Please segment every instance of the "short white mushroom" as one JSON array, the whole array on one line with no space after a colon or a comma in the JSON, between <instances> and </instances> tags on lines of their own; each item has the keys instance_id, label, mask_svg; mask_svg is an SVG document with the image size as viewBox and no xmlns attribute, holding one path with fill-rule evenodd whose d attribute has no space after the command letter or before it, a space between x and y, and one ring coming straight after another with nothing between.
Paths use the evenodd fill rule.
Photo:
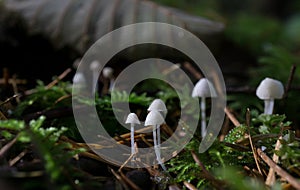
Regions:
<instances>
[{"instance_id":1,"label":"short white mushroom","mask_svg":"<svg viewBox=\"0 0 300 190\"><path fill-rule=\"evenodd\" d=\"M201 97L201 102L200 106L201 112L201 135L203 138L206 134L206 98L210 97L212 98L217 96L217 94L212 84L208 79L204 78L201 78L196 84L192 92L192 97Z\"/></svg>"},{"instance_id":2,"label":"short white mushroom","mask_svg":"<svg viewBox=\"0 0 300 190\"><path fill-rule=\"evenodd\" d=\"M153 128L153 134L154 148L158 163L160 164L162 168L166 171L166 168L162 162L160 154L158 150L159 147L157 145L156 128L157 128L162 124L165 122L164 119L161 114L157 111L153 110L154 111L150 111L147 116L145 122L145 126L152 126Z\"/></svg>"},{"instance_id":3,"label":"short white mushroom","mask_svg":"<svg viewBox=\"0 0 300 190\"><path fill-rule=\"evenodd\" d=\"M165 103L160 99L155 99L155 101L154 99L150 105L147 110L150 111L156 111L160 112L164 119L166 117L167 113L167 109ZM159 152L160 155L161 149L160 151L161 142L160 127L159 125L156 129L157 136L157 140Z\"/></svg>"},{"instance_id":4,"label":"short white mushroom","mask_svg":"<svg viewBox=\"0 0 300 190\"><path fill-rule=\"evenodd\" d=\"M90 68L91 72L92 70L92 86L93 84L92 89L93 89L92 91L93 95L97 90L96 90L98 87L97 83L98 85L99 71L99 70L101 66L100 62L96 60L95 59L92 63L91 61Z\"/></svg>"},{"instance_id":5,"label":"short white mushroom","mask_svg":"<svg viewBox=\"0 0 300 190\"><path fill-rule=\"evenodd\" d=\"M110 67L106 67L104 68L103 69L102 73L104 77L110 80L110 84L108 90L110 93L114 85L114 75L113 77L114 70Z\"/></svg>"},{"instance_id":6,"label":"short white mushroom","mask_svg":"<svg viewBox=\"0 0 300 190\"><path fill-rule=\"evenodd\" d=\"M266 79L262 80L258 87L257 86L256 93L257 97L263 100L264 100L265 107L264 108L264 114L268 114L269 115L273 113L274 103L274 99L280 99L283 97L284 91L284 87L282 83L280 81L269 78L264 78Z\"/></svg>"},{"instance_id":7,"label":"short white mushroom","mask_svg":"<svg viewBox=\"0 0 300 190\"><path fill-rule=\"evenodd\" d=\"M134 113L130 113L127 117L126 121L124 122L127 124L131 124L131 154L134 154L135 153L134 142L134 128L135 124L140 124L140 122L136 114Z\"/></svg>"},{"instance_id":8,"label":"short white mushroom","mask_svg":"<svg viewBox=\"0 0 300 190\"><path fill-rule=\"evenodd\" d=\"M73 85L74 93L80 92L82 90L86 87L86 81L83 73L79 72L76 72L73 78Z\"/></svg>"}]
</instances>

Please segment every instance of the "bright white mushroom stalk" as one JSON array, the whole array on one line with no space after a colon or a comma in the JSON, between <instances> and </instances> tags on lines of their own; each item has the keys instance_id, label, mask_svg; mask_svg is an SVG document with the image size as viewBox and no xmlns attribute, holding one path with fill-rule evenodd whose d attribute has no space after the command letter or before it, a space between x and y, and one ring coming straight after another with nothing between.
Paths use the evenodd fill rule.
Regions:
<instances>
[{"instance_id":1,"label":"bright white mushroom stalk","mask_svg":"<svg viewBox=\"0 0 300 190\"><path fill-rule=\"evenodd\" d=\"M98 62L100 61L94 60L90 65L90 69L92 72L92 82L93 88L92 93L94 94L97 90L98 82L99 74L99 70L101 66L102 65Z\"/></svg>"},{"instance_id":2,"label":"bright white mushroom stalk","mask_svg":"<svg viewBox=\"0 0 300 190\"><path fill-rule=\"evenodd\" d=\"M282 83L280 81L269 78L264 78L266 79L262 80L258 87L256 91L256 95L261 99L264 100L264 114L268 114L269 115L273 113L274 103L274 99L280 99L283 97L284 91L284 87Z\"/></svg>"},{"instance_id":3,"label":"bright white mushroom stalk","mask_svg":"<svg viewBox=\"0 0 300 190\"><path fill-rule=\"evenodd\" d=\"M158 148L156 133L156 128L157 128L162 124L164 123L164 119L161 114L157 111L153 110L154 111L150 111L147 116L145 122L145 126L152 126L153 128L153 134L154 148L157 160L159 164L160 164L164 171L166 171L167 170L163 163L162 164L161 156L158 150L159 146Z\"/></svg>"},{"instance_id":4,"label":"bright white mushroom stalk","mask_svg":"<svg viewBox=\"0 0 300 190\"><path fill-rule=\"evenodd\" d=\"M135 124L140 124L140 122L136 114L134 113L130 113L127 117L126 121L124 122L127 124L131 124L131 153L132 155L135 154L134 139L134 128Z\"/></svg>"},{"instance_id":5,"label":"bright white mushroom stalk","mask_svg":"<svg viewBox=\"0 0 300 190\"><path fill-rule=\"evenodd\" d=\"M163 118L165 118L167 114L167 109L165 103L160 99L155 99L155 101L154 99L148 108L147 111L157 111L162 114ZM157 137L157 141L159 156L161 153L161 138L160 131L160 127L159 125L156 129Z\"/></svg>"},{"instance_id":6,"label":"bright white mushroom stalk","mask_svg":"<svg viewBox=\"0 0 300 190\"><path fill-rule=\"evenodd\" d=\"M208 79L204 78L201 78L196 84L192 92L192 97L201 97L200 109L201 111L201 133L202 139L206 134L206 98L208 97L212 97L212 98L217 96L217 94L212 84Z\"/></svg>"}]
</instances>

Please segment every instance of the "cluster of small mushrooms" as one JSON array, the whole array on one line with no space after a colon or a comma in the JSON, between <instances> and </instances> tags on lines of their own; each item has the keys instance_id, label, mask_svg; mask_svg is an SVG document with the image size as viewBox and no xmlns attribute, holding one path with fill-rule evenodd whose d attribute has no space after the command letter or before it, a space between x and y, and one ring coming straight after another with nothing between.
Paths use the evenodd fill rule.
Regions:
<instances>
[{"instance_id":1,"label":"cluster of small mushrooms","mask_svg":"<svg viewBox=\"0 0 300 190\"><path fill-rule=\"evenodd\" d=\"M165 103L160 99L155 99L150 105L147 110L149 112L146 118L144 125L147 126L152 126L153 133L154 149L156 156L156 158L158 162L166 172L166 168L163 163L161 157L161 144L160 127L164 122L165 124L165 118L167 114L167 109ZM134 141L134 125L136 124L140 124L140 122L138 119L137 115L134 113L130 113L127 117L126 121L124 122L127 124L131 124L131 154L133 155L135 154Z\"/></svg>"},{"instance_id":2,"label":"cluster of small mushrooms","mask_svg":"<svg viewBox=\"0 0 300 190\"><path fill-rule=\"evenodd\" d=\"M154 147L156 158L158 162L165 171L166 169L161 158L161 145L160 126L165 122L165 118L167 114L167 109L165 103L160 99L155 99L150 105L147 110L148 112L144 125L147 126L152 126L153 134ZM274 100L283 98L284 92L284 88L283 84L279 81L274 79L268 78L264 78L259 85L256 91L257 97L264 101L264 114L272 114L274 106ZM213 98L217 97L217 93L211 82L205 78L201 78L196 84L192 92L192 98L201 98L200 104L201 118L201 136L205 138L206 132L206 98ZM131 153L134 159L135 152L134 131L134 125L140 125L141 123L135 113L130 113L127 117L125 123L131 125ZM93 83L93 93L95 93L95 89L97 89L99 75L98 74L101 64L97 61L93 61L90 65L90 69L92 73ZM109 67L104 67L101 75L110 80L109 93L114 85L113 69ZM78 86L85 85L86 81L84 75L81 73L77 72L73 79L73 84L76 84Z\"/></svg>"}]
</instances>

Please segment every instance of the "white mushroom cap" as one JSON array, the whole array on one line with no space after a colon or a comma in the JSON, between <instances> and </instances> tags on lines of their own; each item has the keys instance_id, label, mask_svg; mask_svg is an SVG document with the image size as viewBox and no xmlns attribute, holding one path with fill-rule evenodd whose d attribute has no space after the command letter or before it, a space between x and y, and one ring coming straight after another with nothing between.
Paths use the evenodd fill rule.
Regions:
<instances>
[{"instance_id":1,"label":"white mushroom cap","mask_svg":"<svg viewBox=\"0 0 300 190\"><path fill-rule=\"evenodd\" d=\"M99 61L95 60L90 64L90 70L94 71L100 69L101 65Z\"/></svg>"},{"instance_id":2,"label":"white mushroom cap","mask_svg":"<svg viewBox=\"0 0 300 190\"><path fill-rule=\"evenodd\" d=\"M160 125L164 123L164 119L161 114L157 111L153 110L154 111L150 111L147 116L145 122L145 126Z\"/></svg>"},{"instance_id":3,"label":"white mushroom cap","mask_svg":"<svg viewBox=\"0 0 300 190\"><path fill-rule=\"evenodd\" d=\"M79 72L76 72L76 73L73 78L73 84L85 84L86 81L83 73Z\"/></svg>"},{"instance_id":4,"label":"white mushroom cap","mask_svg":"<svg viewBox=\"0 0 300 190\"><path fill-rule=\"evenodd\" d=\"M110 67L107 67L103 68L103 72L102 70L103 76L106 78L110 78L108 79L112 78L114 70Z\"/></svg>"},{"instance_id":5,"label":"white mushroom cap","mask_svg":"<svg viewBox=\"0 0 300 190\"><path fill-rule=\"evenodd\" d=\"M134 113L130 113L127 117L126 121L124 122L127 124L140 124L140 122L136 114Z\"/></svg>"},{"instance_id":6,"label":"white mushroom cap","mask_svg":"<svg viewBox=\"0 0 300 190\"><path fill-rule=\"evenodd\" d=\"M165 103L160 99L155 99L155 101L154 99L150 105L147 110L150 111L156 111L163 112L165 114L167 113L167 109Z\"/></svg>"},{"instance_id":7,"label":"white mushroom cap","mask_svg":"<svg viewBox=\"0 0 300 190\"><path fill-rule=\"evenodd\" d=\"M269 78L264 78L266 79L262 80L258 87L256 91L256 95L261 99L263 100L274 99L280 99L283 97L284 91L284 87L282 83L280 81Z\"/></svg>"},{"instance_id":8,"label":"white mushroom cap","mask_svg":"<svg viewBox=\"0 0 300 190\"><path fill-rule=\"evenodd\" d=\"M217 97L217 94L214 88L212 83L207 79L205 78L201 78L196 84L192 92L192 97Z\"/></svg>"}]
</instances>

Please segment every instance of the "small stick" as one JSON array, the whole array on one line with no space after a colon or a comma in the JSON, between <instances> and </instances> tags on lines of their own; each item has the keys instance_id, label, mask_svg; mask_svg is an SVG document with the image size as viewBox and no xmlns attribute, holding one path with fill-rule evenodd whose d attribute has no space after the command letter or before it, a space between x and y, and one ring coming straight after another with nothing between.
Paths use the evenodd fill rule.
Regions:
<instances>
[{"instance_id":1,"label":"small stick","mask_svg":"<svg viewBox=\"0 0 300 190\"><path fill-rule=\"evenodd\" d=\"M149 147L152 147L153 145L147 141L147 139L143 136L141 136L142 141L146 143Z\"/></svg>"},{"instance_id":2,"label":"small stick","mask_svg":"<svg viewBox=\"0 0 300 190\"><path fill-rule=\"evenodd\" d=\"M212 182L212 183L217 189L221 189L223 184L223 182L217 179L211 174L208 171L202 163L194 151L191 151L192 156L194 160L201 169L205 178Z\"/></svg>"},{"instance_id":3,"label":"small stick","mask_svg":"<svg viewBox=\"0 0 300 190\"><path fill-rule=\"evenodd\" d=\"M60 81L68 75L72 70L73 69L69 68L67 69L61 74L53 81L46 86L46 89L49 89L54 86Z\"/></svg>"},{"instance_id":4,"label":"small stick","mask_svg":"<svg viewBox=\"0 0 300 190\"><path fill-rule=\"evenodd\" d=\"M26 155L28 151L26 148L25 150L21 152L21 153L11 160L9 161L9 165L10 167L14 165L16 163Z\"/></svg>"},{"instance_id":5,"label":"small stick","mask_svg":"<svg viewBox=\"0 0 300 190\"><path fill-rule=\"evenodd\" d=\"M185 62L183 65L184 68L186 69L198 80L201 78L203 78L202 74L195 69L189 62Z\"/></svg>"},{"instance_id":6,"label":"small stick","mask_svg":"<svg viewBox=\"0 0 300 190\"><path fill-rule=\"evenodd\" d=\"M142 133L146 131L149 131L149 133L152 132L152 127L150 126L151 127L147 127L136 130L135 133ZM124 138L130 138L131 134L132 133L127 133L125 134L119 135L119 137Z\"/></svg>"},{"instance_id":7,"label":"small stick","mask_svg":"<svg viewBox=\"0 0 300 190\"><path fill-rule=\"evenodd\" d=\"M227 116L234 125L236 127L240 126L240 123L236 118L230 111L228 107L225 107L224 109L224 113L225 112Z\"/></svg>"},{"instance_id":8,"label":"small stick","mask_svg":"<svg viewBox=\"0 0 300 190\"><path fill-rule=\"evenodd\" d=\"M48 89L54 86L55 85L61 80L69 74L72 70L69 68L67 69L53 81L46 86L46 89ZM31 89L29 90L24 91L26 92L16 94L9 98L5 101L0 104L0 106L16 98L18 98L22 96L27 96L32 94L36 92L36 89Z\"/></svg>"},{"instance_id":9,"label":"small stick","mask_svg":"<svg viewBox=\"0 0 300 190\"><path fill-rule=\"evenodd\" d=\"M185 187L190 190L197 190L197 188L193 185L190 183L186 181L183 182Z\"/></svg>"},{"instance_id":10,"label":"small stick","mask_svg":"<svg viewBox=\"0 0 300 190\"><path fill-rule=\"evenodd\" d=\"M283 99L287 99L289 90L290 90L292 81L293 81L295 73L296 67L294 63L291 68L289 76L285 89L284 96L283 94Z\"/></svg>"},{"instance_id":11,"label":"small stick","mask_svg":"<svg viewBox=\"0 0 300 190\"><path fill-rule=\"evenodd\" d=\"M0 120L7 120L7 118L4 113L0 110Z\"/></svg>"},{"instance_id":12,"label":"small stick","mask_svg":"<svg viewBox=\"0 0 300 190\"><path fill-rule=\"evenodd\" d=\"M248 107L246 114L246 124L248 129L248 133L250 145L252 150L253 156L255 160L256 165L258 170L261 175L262 176L263 176L260 166L258 162L258 158L257 153L254 148L254 146L252 142L250 127L250 110Z\"/></svg>"},{"instance_id":13,"label":"small stick","mask_svg":"<svg viewBox=\"0 0 300 190\"><path fill-rule=\"evenodd\" d=\"M265 182L266 185L271 186L275 183L276 178L275 177L275 173L273 169L274 168L270 168L268 173L267 178ZM280 149L281 144L280 140L282 139L283 126L282 126L281 127L280 135L279 137L277 141L276 140L275 151ZM277 164L279 160L279 156L274 153L272 158L275 163ZM281 126L282 124L281 122Z\"/></svg>"},{"instance_id":14,"label":"small stick","mask_svg":"<svg viewBox=\"0 0 300 190\"><path fill-rule=\"evenodd\" d=\"M230 130L230 125L229 127L230 119L227 117L229 116L225 117L224 123L221 129L219 137L219 141L222 142L223 142L226 136Z\"/></svg>"},{"instance_id":15,"label":"small stick","mask_svg":"<svg viewBox=\"0 0 300 190\"><path fill-rule=\"evenodd\" d=\"M129 187L134 190L141 190L138 186L127 177L124 175L122 171L119 172L123 180L126 184L128 184Z\"/></svg>"},{"instance_id":16,"label":"small stick","mask_svg":"<svg viewBox=\"0 0 300 190\"><path fill-rule=\"evenodd\" d=\"M0 153L0 158L2 158L7 151L15 144L19 136L18 134L14 139L9 142L4 146L1 148Z\"/></svg>"},{"instance_id":17,"label":"small stick","mask_svg":"<svg viewBox=\"0 0 300 190\"><path fill-rule=\"evenodd\" d=\"M300 189L300 181L292 176L287 172L284 170L279 166L270 158L259 148L257 148L257 152L258 154L271 169L272 167L274 171L280 176L285 179L296 189Z\"/></svg>"},{"instance_id":18,"label":"small stick","mask_svg":"<svg viewBox=\"0 0 300 190\"><path fill-rule=\"evenodd\" d=\"M247 146L245 146L238 144L232 144L227 142L223 142L225 146L227 146L237 150L245 152L250 150L249 149Z\"/></svg>"},{"instance_id":19,"label":"small stick","mask_svg":"<svg viewBox=\"0 0 300 190\"><path fill-rule=\"evenodd\" d=\"M137 154L136 149L137 151L137 147L135 145L134 149L135 147L135 152L132 154L130 154L129 158L121 165L118 171L118 172L122 172L121 171L128 162ZM136 143L134 144L136 145Z\"/></svg>"},{"instance_id":20,"label":"small stick","mask_svg":"<svg viewBox=\"0 0 300 190\"><path fill-rule=\"evenodd\" d=\"M16 94L12 96L13 97L8 98L3 102L0 103L0 107L1 106L5 104L18 97L19 95L20 97L20 94Z\"/></svg>"},{"instance_id":21,"label":"small stick","mask_svg":"<svg viewBox=\"0 0 300 190\"><path fill-rule=\"evenodd\" d=\"M19 94L18 91L17 83L16 79L16 75L13 75L12 82L13 83L11 83L13 88L14 94ZM17 103L20 103L20 99L17 95L16 99Z\"/></svg>"},{"instance_id":22,"label":"small stick","mask_svg":"<svg viewBox=\"0 0 300 190\"><path fill-rule=\"evenodd\" d=\"M252 142L254 142L265 139L273 138L277 138L281 135L275 134L260 134L252 136ZM241 139L243 140L236 142L239 144L248 145L249 143L248 137L249 139L248 135L245 139Z\"/></svg>"},{"instance_id":23,"label":"small stick","mask_svg":"<svg viewBox=\"0 0 300 190\"><path fill-rule=\"evenodd\" d=\"M112 173L120 183L121 183L125 190L129 190L129 188L121 176L111 168L110 169Z\"/></svg>"}]
</instances>

